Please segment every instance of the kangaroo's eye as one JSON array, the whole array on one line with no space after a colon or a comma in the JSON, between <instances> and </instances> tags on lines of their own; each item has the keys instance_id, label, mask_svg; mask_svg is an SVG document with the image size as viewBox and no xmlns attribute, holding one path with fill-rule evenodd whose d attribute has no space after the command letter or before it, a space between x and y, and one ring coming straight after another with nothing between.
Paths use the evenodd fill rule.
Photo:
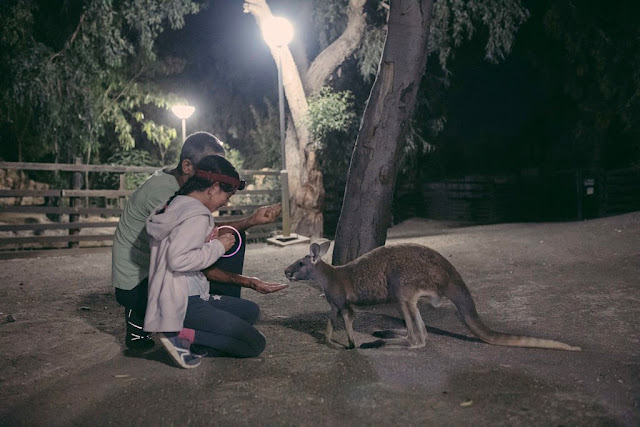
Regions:
<instances>
[{"instance_id":1,"label":"kangaroo's eye","mask_svg":"<svg viewBox=\"0 0 640 427\"><path fill-rule=\"evenodd\" d=\"M299 262L299 264L297 264L301 267L305 265L304 264L303 262Z\"/></svg>"}]
</instances>

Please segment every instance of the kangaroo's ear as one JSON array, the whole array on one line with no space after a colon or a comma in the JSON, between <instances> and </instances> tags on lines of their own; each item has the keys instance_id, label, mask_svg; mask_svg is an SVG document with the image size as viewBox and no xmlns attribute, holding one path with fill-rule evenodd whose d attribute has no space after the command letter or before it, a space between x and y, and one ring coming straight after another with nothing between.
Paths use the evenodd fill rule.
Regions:
<instances>
[{"instance_id":1,"label":"kangaroo's ear","mask_svg":"<svg viewBox=\"0 0 640 427\"><path fill-rule=\"evenodd\" d=\"M322 256L326 254L330 246L331 242L328 240L323 239L322 241L312 243L310 246L310 254L311 260L314 264L318 262Z\"/></svg>"},{"instance_id":2,"label":"kangaroo's ear","mask_svg":"<svg viewBox=\"0 0 640 427\"><path fill-rule=\"evenodd\" d=\"M331 243L331 241L327 240L321 243L320 244L320 254L321 256L325 255L328 251L330 247Z\"/></svg>"},{"instance_id":3,"label":"kangaroo's ear","mask_svg":"<svg viewBox=\"0 0 640 427\"><path fill-rule=\"evenodd\" d=\"M310 246L310 258L313 264L315 264L320 260L322 255L321 252L321 246L316 243L312 243Z\"/></svg>"}]
</instances>

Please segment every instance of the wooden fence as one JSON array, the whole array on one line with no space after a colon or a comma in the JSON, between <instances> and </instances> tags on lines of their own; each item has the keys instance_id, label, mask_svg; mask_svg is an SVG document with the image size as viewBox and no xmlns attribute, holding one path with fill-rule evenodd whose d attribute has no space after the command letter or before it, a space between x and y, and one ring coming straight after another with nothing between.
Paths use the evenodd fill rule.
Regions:
<instances>
[{"instance_id":1,"label":"wooden fence","mask_svg":"<svg viewBox=\"0 0 640 427\"><path fill-rule=\"evenodd\" d=\"M557 171L546 174L541 174L534 170L515 175L498 176L476 175L422 184L422 203L424 210L418 215L430 218L467 221L481 223L490 223L518 221L565 220L578 220L605 216L640 210L640 169L632 168L608 171L580 169Z\"/></svg>"},{"instance_id":2,"label":"wooden fence","mask_svg":"<svg viewBox=\"0 0 640 427\"><path fill-rule=\"evenodd\" d=\"M68 183L67 188L23 189L0 189L0 259L21 256L35 256L58 254L60 250L78 252L91 252L100 247L111 246L117 224L127 198L134 192L124 188L125 174L132 173L150 174L160 168L109 165L58 164L0 162L0 170L31 171L47 171L58 176L57 182ZM248 184L247 189L237 193L231 200L231 204L220 209L215 215L219 216L221 221L241 219L253 213L259 206L280 202L279 171L271 170L243 170L239 172ZM119 189L87 189L97 173L104 174L118 174ZM254 241L268 238L281 224L275 223L247 230L247 240Z\"/></svg>"}]
</instances>

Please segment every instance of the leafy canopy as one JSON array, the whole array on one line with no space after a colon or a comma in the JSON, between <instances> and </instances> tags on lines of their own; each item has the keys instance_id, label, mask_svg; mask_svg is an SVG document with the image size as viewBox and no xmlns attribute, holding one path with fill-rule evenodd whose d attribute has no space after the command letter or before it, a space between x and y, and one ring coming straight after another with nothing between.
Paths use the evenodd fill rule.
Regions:
<instances>
[{"instance_id":1,"label":"leafy canopy","mask_svg":"<svg viewBox=\"0 0 640 427\"><path fill-rule=\"evenodd\" d=\"M30 160L40 159L49 154L66 161L82 153L97 152L106 135L112 135L124 149L135 146L132 124L138 122L150 140L162 146L176 133L152 123L143 116L142 107L146 105L166 108L178 100L161 92L152 84L154 77L168 73L169 68L158 62L155 51L155 40L166 27L176 29L183 26L185 15L199 12L200 6L191 0L131 0L126 2L109 0L75 0L58 1L36 0L5 0L0 5L0 66L3 77L0 87L0 120L12 130L13 143L22 148Z\"/></svg>"}]
</instances>

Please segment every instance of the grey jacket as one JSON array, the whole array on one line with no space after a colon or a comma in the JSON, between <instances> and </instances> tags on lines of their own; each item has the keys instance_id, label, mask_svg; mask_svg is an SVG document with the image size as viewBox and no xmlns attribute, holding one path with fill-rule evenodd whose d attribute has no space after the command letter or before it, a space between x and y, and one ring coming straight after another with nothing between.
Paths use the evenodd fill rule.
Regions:
<instances>
[{"instance_id":1,"label":"grey jacket","mask_svg":"<svg viewBox=\"0 0 640 427\"><path fill-rule=\"evenodd\" d=\"M150 237L151 255L149 277L148 305L143 330L151 332L176 332L182 329L188 302L188 288L186 276L197 272L206 280L201 270L213 264L225 251L223 244L218 240L205 241L215 225L211 212L197 199L187 196L176 196L162 214L155 213L163 206L158 206L147 220L146 229Z\"/></svg>"}]
</instances>

